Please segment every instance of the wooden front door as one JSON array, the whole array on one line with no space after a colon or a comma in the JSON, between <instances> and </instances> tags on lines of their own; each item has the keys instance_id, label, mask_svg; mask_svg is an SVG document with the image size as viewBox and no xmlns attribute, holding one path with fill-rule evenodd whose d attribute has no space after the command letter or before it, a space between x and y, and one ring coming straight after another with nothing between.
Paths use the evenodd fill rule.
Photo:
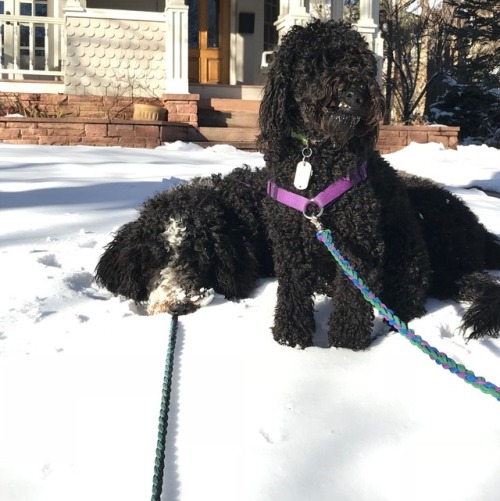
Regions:
<instances>
[{"instance_id":1,"label":"wooden front door","mask_svg":"<svg viewBox=\"0 0 500 501\"><path fill-rule=\"evenodd\" d=\"M189 0L189 81L195 83L224 84L229 83L229 43L230 21L230 0Z\"/></svg>"}]
</instances>

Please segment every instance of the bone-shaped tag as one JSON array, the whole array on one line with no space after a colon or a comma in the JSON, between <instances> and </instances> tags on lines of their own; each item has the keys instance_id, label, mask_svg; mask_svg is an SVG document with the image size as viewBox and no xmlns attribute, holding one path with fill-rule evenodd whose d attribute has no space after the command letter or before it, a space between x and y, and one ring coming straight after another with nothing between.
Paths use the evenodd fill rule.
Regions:
<instances>
[{"instance_id":1,"label":"bone-shaped tag","mask_svg":"<svg viewBox=\"0 0 500 501\"><path fill-rule=\"evenodd\" d=\"M309 181L312 175L312 167L310 163L302 159L297 165L294 180L294 185L296 189L303 190L308 187Z\"/></svg>"}]
</instances>

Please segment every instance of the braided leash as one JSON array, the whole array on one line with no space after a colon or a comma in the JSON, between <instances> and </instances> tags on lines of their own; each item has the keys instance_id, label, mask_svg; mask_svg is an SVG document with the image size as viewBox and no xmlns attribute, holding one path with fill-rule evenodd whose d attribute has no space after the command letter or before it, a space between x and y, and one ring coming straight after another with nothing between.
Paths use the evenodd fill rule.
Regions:
<instances>
[{"instance_id":1,"label":"braided leash","mask_svg":"<svg viewBox=\"0 0 500 501\"><path fill-rule=\"evenodd\" d=\"M165 461L165 451L168 420L168 414L170 403L174 355L178 323L178 319L177 315L173 315L171 319L169 337L169 341L166 358L164 376L162 390L162 395L159 419L157 442L151 501L160 501L162 490L163 476Z\"/></svg>"},{"instance_id":2,"label":"braided leash","mask_svg":"<svg viewBox=\"0 0 500 501\"><path fill-rule=\"evenodd\" d=\"M345 274L360 291L365 299L381 314L383 318L401 334L444 369L448 370L459 377L467 383L500 401L500 387L477 376L463 365L458 364L444 353L431 346L411 329L390 310L365 284L351 265L342 255L335 245L330 230L324 230L316 218L311 218L311 222L317 227L316 237L325 245ZM165 459L165 452L172 381L173 367L178 324L178 318L175 314L171 319L169 335L169 341L166 358L159 419L151 501L160 501L161 497Z\"/></svg>"},{"instance_id":3,"label":"braided leash","mask_svg":"<svg viewBox=\"0 0 500 501\"><path fill-rule=\"evenodd\" d=\"M467 369L464 365L458 364L444 353L440 352L435 348L431 346L419 336L415 334L413 330L408 328L407 324L401 320L384 304L370 290L352 267L350 263L346 260L335 246L330 229L325 231L314 217L312 220L317 229L316 237L325 245L345 274L360 291L364 297L371 305L375 307L385 320L414 345L426 354L444 369L446 369L455 374L467 383L500 401L500 387L497 386L481 377L476 376L471 370Z\"/></svg>"}]
</instances>

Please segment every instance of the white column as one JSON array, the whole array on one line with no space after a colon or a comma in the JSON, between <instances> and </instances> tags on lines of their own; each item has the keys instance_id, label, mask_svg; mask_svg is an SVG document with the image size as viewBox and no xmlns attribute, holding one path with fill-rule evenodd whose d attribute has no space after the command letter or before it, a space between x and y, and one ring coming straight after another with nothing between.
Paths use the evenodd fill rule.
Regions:
<instances>
[{"instance_id":1,"label":"white column","mask_svg":"<svg viewBox=\"0 0 500 501\"><path fill-rule=\"evenodd\" d=\"M305 6L305 0L280 0L280 14L276 22L274 23L278 32L278 36L279 38L278 43L280 42L283 35L294 25L306 25L310 18Z\"/></svg>"},{"instance_id":2,"label":"white column","mask_svg":"<svg viewBox=\"0 0 500 501\"><path fill-rule=\"evenodd\" d=\"M379 16L379 0L360 0L360 18L356 25L357 30L360 32L368 43L371 50L375 53L379 68L379 82L381 78L381 74L383 55L383 39L382 39L378 24Z\"/></svg>"},{"instance_id":3,"label":"white column","mask_svg":"<svg viewBox=\"0 0 500 501\"><path fill-rule=\"evenodd\" d=\"M165 44L166 56L166 71L165 94L189 94L188 69L188 11L189 7L185 5L184 0L166 0L165 12L166 22Z\"/></svg>"},{"instance_id":4,"label":"white column","mask_svg":"<svg viewBox=\"0 0 500 501\"><path fill-rule=\"evenodd\" d=\"M336 20L342 20L343 18L343 0L332 0L331 11L331 19Z\"/></svg>"},{"instance_id":5,"label":"white column","mask_svg":"<svg viewBox=\"0 0 500 501\"><path fill-rule=\"evenodd\" d=\"M65 3L64 11L85 11L85 9L81 4L80 0L66 0L66 5Z\"/></svg>"},{"instance_id":6,"label":"white column","mask_svg":"<svg viewBox=\"0 0 500 501\"><path fill-rule=\"evenodd\" d=\"M358 30L365 38L373 51L375 43L375 39L378 33L379 4L379 0L360 0L360 17L356 25Z\"/></svg>"}]
</instances>

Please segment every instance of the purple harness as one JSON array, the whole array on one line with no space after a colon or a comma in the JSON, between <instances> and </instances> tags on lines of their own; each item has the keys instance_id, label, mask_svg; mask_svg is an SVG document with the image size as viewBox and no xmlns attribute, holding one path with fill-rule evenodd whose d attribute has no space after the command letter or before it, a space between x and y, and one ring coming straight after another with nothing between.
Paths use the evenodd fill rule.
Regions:
<instances>
[{"instance_id":1,"label":"purple harness","mask_svg":"<svg viewBox=\"0 0 500 501\"><path fill-rule=\"evenodd\" d=\"M309 205L313 204L320 208L320 212L314 217L319 217L323 212L324 208L367 177L367 162L363 161L348 177L339 180L333 183L313 198L309 199L303 196L281 188L271 181L268 181L267 188L267 194L277 201L298 211L303 212L306 216L306 211Z\"/></svg>"}]
</instances>

